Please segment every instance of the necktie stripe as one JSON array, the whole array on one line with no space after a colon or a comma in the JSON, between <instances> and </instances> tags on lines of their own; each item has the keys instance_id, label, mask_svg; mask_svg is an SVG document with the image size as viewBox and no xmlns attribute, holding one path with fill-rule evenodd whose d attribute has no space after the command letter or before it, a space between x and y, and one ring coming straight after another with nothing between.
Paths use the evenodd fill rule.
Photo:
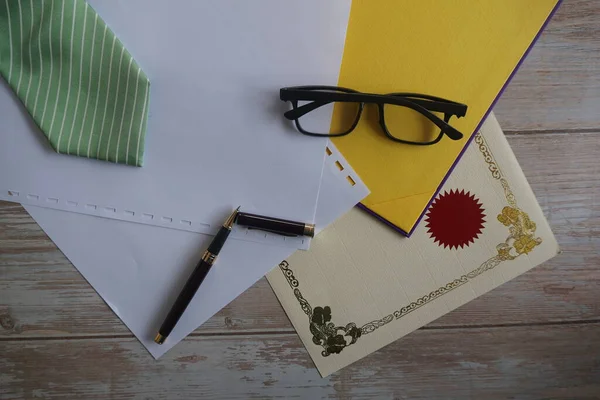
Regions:
<instances>
[{"instance_id":1,"label":"necktie stripe","mask_svg":"<svg viewBox=\"0 0 600 400\"><path fill-rule=\"evenodd\" d=\"M28 45L29 51L29 79L26 93L25 98L25 105L28 105L28 100L32 81L33 73L33 59L32 54L33 34L34 22L35 24L34 15L33 0L30 0L31 13L30 28L30 36L28 41L29 47Z\"/></svg>"},{"instance_id":2,"label":"necktie stripe","mask_svg":"<svg viewBox=\"0 0 600 400\"><path fill-rule=\"evenodd\" d=\"M100 96L100 91L102 80L102 74L105 69L103 65L104 52L105 42L107 30L107 26L105 24L103 35L101 48L100 55L100 64L98 81L95 104L94 112L90 128L91 132L98 132L95 124L98 107ZM88 144L87 157L90 158L91 147L93 135L89 135Z\"/></svg>"},{"instance_id":3,"label":"necktie stripe","mask_svg":"<svg viewBox=\"0 0 600 400\"><path fill-rule=\"evenodd\" d=\"M9 68L8 77L7 79L10 85L12 79L13 59L13 51L12 32L11 13L9 5L8 0L5 0L7 12L7 19L8 33L9 39L8 43L10 57L9 62Z\"/></svg>"},{"instance_id":4,"label":"necktie stripe","mask_svg":"<svg viewBox=\"0 0 600 400\"><path fill-rule=\"evenodd\" d=\"M54 61L52 43L52 39L51 41L52 36L51 31L52 33L52 25L50 21L54 16L54 0L50 0L51 2L51 9L50 16L48 19L48 43L50 58L50 72L47 79L48 81L48 86L46 90L46 94L43 112L40 122L40 126L43 128L44 126L46 111L48 105L49 97L51 89L53 73L54 65Z\"/></svg>"},{"instance_id":5,"label":"necktie stripe","mask_svg":"<svg viewBox=\"0 0 600 400\"><path fill-rule=\"evenodd\" d=\"M59 51L59 76L56 97L54 104L54 109L48 134L49 139L52 139L53 133L53 128L56 117L57 108L59 103L59 99L60 91L62 80L63 58L63 44L64 10L64 0L62 2L61 18L60 29L60 35L59 44L60 42ZM52 37L49 39L52 40Z\"/></svg>"},{"instance_id":6,"label":"necktie stripe","mask_svg":"<svg viewBox=\"0 0 600 400\"><path fill-rule=\"evenodd\" d=\"M85 3L85 8L83 22L82 35L79 58L80 58L79 73L78 88L81 88L83 71L84 51L85 37L86 33L87 13L87 3ZM73 114L72 122L67 146L67 154L71 154L71 144L74 130L78 115L77 110L78 112L80 97L82 91L81 89L77 91L77 95L75 105L75 110Z\"/></svg>"},{"instance_id":7,"label":"necktie stripe","mask_svg":"<svg viewBox=\"0 0 600 400\"><path fill-rule=\"evenodd\" d=\"M143 159L143 144L141 147L141 142L143 135L141 134L146 128L148 108L147 106L148 98L148 92L149 86L147 83L145 86L144 104L142 110L141 120L139 126L139 131L137 137L136 158L135 165L140 165L140 160Z\"/></svg>"},{"instance_id":8,"label":"necktie stripe","mask_svg":"<svg viewBox=\"0 0 600 400\"><path fill-rule=\"evenodd\" d=\"M115 155L115 159L118 164L119 161L119 151L124 120L125 120L125 114L127 109L127 105L129 86L129 81L132 63L134 58L130 58L129 63L127 75L124 102L122 109L122 112L120 124L119 131L117 139Z\"/></svg>"},{"instance_id":9,"label":"necktie stripe","mask_svg":"<svg viewBox=\"0 0 600 400\"><path fill-rule=\"evenodd\" d=\"M40 72L38 80L38 84L36 92L32 114L35 119L41 86L43 79L44 74L43 73L43 69L44 65L42 53L42 30L44 19L44 12L45 6L41 6L41 15L39 24L38 41L38 46L40 65L39 63Z\"/></svg>"},{"instance_id":10,"label":"necktie stripe","mask_svg":"<svg viewBox=\"0 0 600 400\"><path fill-rule=\"evenodd\" d=\"M90 96L91 92L91 86L93 74L94 58L95 42L97 26L98 18L97 13L94 18L94 25L92 39L92 43L90 53L90 57L88 77L88 84L87 93L83 118L82 126L80 130L77 148L77 155L80 156L81 143L84 133L86 126L86 120L89 103ZM89 141L88 143L88 158L89 156ZM89 135L91 141L92 135Z\"/></svg>"},{"instance_id":11,"label":"necktie stripe","mask_svg":"<svg viewBox=\"0 0 600 400\"><path fill-rule=\"evenodd\" d=\"M131 139L131 135L133 128L133 124L134 120L132 117L130 120L130 126L129 126L127 142L126 147L126 164L129 165L130 143ZM142 69L138 67L137 72L137 76L135 90L133 107L132 108L132 112L134 113L137 111L136 106L138 94L139 79L141 70Z\"/></svg>"},{"instance_id":12,"label":"necktie stripe","mask_svg":"<svg viewBox=\"0 0 600 400\"><path fill-rule=\"evenodd\" d=\"M20 95L21 83L22 79L23 67L23 46L24 42L23 31L23 26L22 11L21 0L17 0L19 8L19 42L21 47L20 56L20 60L19 79L17 85L17 89L16 91L17 95Z\"/></svg>"},{"instance_id":13,"label":"necktie stripe","mask_svg":"<svg viewBox=\"0 0 600 400\"><path fill-rule=\"evenodd\" d=\"M110 127L108 134L109 134L107 142L105 160L109 160L109 153L112 141L114 125L115 121L115 115L117 110L117 106L119 101L120 87L122 64L124 53L124 48L125 47L121 48L121 53L119 59L119 64L117 72L117 81L115 91L114 103Z\"/></svg>"},{"instance_id":14,"label":"necktie stripe","mask_svg":"<svg viewBox=\"0 0 600 400\"><path fill-rule=\"evenodd\" d=\"M106 118L108 107L109 94L111 93L111 79L113 62L114 52L116 41L116 35L113 39L112 48L111 48L109 65L108 70L108 82L107 93L102 121L100 129L100 133L98 142L97 153L96 158L99 158L101 149L102 139L105 130L104 129Z\"/></svg>"},{"instance_id":15,"label":"necktie stripe","mask_svg":"<svg viewBox=\"0 0 600 400\"><path fill-rule=\"evenodd\" d=\"M62 112L63 116L60 130L59 130L57 146L56 151L60 153L65 151L63 151L65 147L61 147L64 128L65 122L68 114L70 96L71 92L72 84L73 58L73 48L75 32L75 28L77 7L78 2L74 2L74 6L70 38L69 59L69 69L67 89L66 100Z\"/></svg>"},{"instance_id":16,"label":"necktie stripe","mask_svg":"<svg viewBox=\"0 0 600 400\"><path fill-rule=\"evenodd\" d=\"M142 165L148 112L149 83L147 77L128 51L92 8L83 0L0 0L0 24L4 29L0 30L0 74L4 77L58 153L86 156L125 164Z\"/></svg>"}]
</instances>

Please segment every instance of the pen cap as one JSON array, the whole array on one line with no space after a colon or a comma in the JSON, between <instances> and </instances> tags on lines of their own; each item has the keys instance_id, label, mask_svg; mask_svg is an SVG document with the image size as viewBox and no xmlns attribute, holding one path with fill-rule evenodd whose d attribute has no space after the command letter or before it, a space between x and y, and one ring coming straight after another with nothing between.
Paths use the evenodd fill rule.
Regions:
<instances>
[{"instance_id":1,"label":"pen cap","mask_svg":"<svg viewBox=\"0 0 600 400\"><path fill-rule=\"evenodd\" d=\"M237 216L236 223L240 225L248 227L250 229L256 229L275 233L288 236L314 236L314 225L305 223L265 216L240 212Z\"/></svg>"}]
</instances>

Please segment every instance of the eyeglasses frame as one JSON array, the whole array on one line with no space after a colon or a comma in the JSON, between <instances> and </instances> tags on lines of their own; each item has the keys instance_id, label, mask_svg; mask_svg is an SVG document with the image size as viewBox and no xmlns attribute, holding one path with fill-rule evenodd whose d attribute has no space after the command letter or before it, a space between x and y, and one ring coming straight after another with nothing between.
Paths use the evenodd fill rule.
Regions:
<instances>
[{"instance_id":1,"label":"eyeglasses frame","mask_svg":"<svg viewBox=\"0 0 600 400\"><path fill-rule=\"evenodd\" d=\"M295 122L297 129L305 135L319 137L339 137L348 135L355 129L360 120L365 104L377 104L379 111L379 122L382 129L388 138L396 142L417 145L432 145L439 142L445 134L452 140L461 140L464 135L448 123L452 116L459 118L466 115L467 105L434 96L414 93L398 93L380 94L364 93L348 88L333 86L294 86L280 89L280 100L291 102L293 109L284 113L284 117ZM429 142L415 142L397 138L390 133L385 123L384 107L386 104L407 107L421 114L427 118L441 130L437 138ZM351 127L345 132L333 134L324 134L307 131L301 126L299 119L308 113L322 106L333 102L340 102L357 103L359 107L356 118ZM309 101L313 102L298 107L298 101ZM444 113L444 120L432 113L439 112Z\"/></svg>"}]
</instances>

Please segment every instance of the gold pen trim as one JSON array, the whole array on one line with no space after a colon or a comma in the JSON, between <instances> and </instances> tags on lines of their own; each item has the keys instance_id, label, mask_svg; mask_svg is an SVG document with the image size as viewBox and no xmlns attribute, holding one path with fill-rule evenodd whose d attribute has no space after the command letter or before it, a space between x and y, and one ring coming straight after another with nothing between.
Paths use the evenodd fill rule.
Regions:
<instances>
[{"instance_id":1,"label":"gold pen trim","mask_svg":"<svg viewBox=\"0 0 600 400\"><path fill-rule=\"evenodd\" d=\"M158 332L154 339L154 342L160 345L162 345L166 339L167 338L159 333Z\"/></svg>"},{"instance_id":2,"label":"gold pen trim","mask_svg":"<svg viewBox=\"0 0 600 400\"><path fill-rule=\"evenodd\" d=\"M227 219L224 223L223 226L223 227L227 229L232 230L233 224L234 224L237 217L237 215L241 206L238 206L233 212Z\"/></svg>"},{"instance_id":3,"label":"gold pen trim","mask_svg":"<svg viewBox=\"0 0 600 400\"><path fill-rule=\"evenodd\" d=\"M210 251L205 251L202 257L200 258L204 261L210 264L211 265L213 265L217 257L216 255L209 252Z\"/></svg>"},{"instance_id":4,"label":"gold pen trim","mask_svg":"<svg viewBox=\"0 0 600 400\"><path fill-rule=\"evenodd\" d=\"M303 232L304 236L313 237L314 237L315 233L315 225L313 224L305 224L304 230Z\"/></svg>"}]
</instances>

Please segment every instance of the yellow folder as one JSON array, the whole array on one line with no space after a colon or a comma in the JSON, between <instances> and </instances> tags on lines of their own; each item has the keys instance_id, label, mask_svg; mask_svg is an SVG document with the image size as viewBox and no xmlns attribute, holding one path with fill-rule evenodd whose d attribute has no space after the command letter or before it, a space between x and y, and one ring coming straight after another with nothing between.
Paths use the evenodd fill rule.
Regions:
<instances>
[{"instance_id":1,"label":"yellow folder","mask_svg":"<svg viewBox=\"0 0 600 400\"><path fill-rule=\"evenodd\" d=\"M379 130L377 110L367 106L360 123L350 135L334 139L336 145L372 192L363 202L363 206L407 234L414 229L427 205L434 196L500 93L559 4L560 0L353 0L339 82L340 86L373 93L412 92L428 94L467 104L468 114L461 119L452 118L449 123L464 134L463 140L453 141L446 137L436 144L427 147L392 142ZM417 115L407 115L406 127L418 128ZM334 112L334 118L341 118Z\"/></svg>"}]
</instances>

